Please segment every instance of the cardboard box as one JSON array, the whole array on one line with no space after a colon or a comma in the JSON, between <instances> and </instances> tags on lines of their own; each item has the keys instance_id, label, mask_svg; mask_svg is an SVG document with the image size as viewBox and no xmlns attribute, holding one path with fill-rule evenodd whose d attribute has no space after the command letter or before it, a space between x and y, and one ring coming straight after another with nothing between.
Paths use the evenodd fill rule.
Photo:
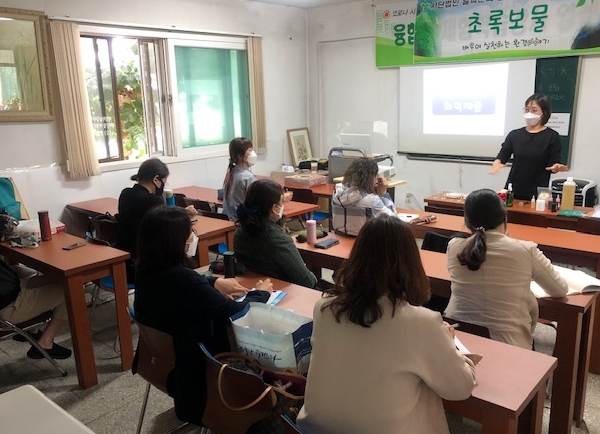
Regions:
<instances>
[{"instance_id":1,"label":"cardboard box","mask_svg":"<svg viewBox=\"0 0 600 434\"><path fill-rule=\"evenodd\" d=\"M304 174L300 174L285 176L284 181L284 185L289 187L293 187L308 188L315 186L322 185L327 183L327 177L323 175L308 173Z\"/></svg>"}]
</instances>

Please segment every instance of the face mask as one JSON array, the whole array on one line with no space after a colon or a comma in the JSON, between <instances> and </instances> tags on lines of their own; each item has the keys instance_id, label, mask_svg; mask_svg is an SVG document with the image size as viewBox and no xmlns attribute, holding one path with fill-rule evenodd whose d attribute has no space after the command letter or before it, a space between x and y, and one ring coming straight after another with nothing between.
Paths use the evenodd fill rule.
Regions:
<instances>
[{"instance_id":1,"label":"face mask","mask_svg":"<svg viewBox=\"0 0 600 434\"><path fill-rule=\"evenodd\" d=\"M529 126L533 126L539 123L541 118L541 116L536 114L530 113L525 113L524 116L527 125Z\"/></svg>"},{"instance_id":2,"label":"face mask","mask_svg":"<svg viewBox=\"0 0 600 434\"><path fill-rule=\"evenodd\" d=\"M281 206L275 205L278 206L279 211L277 212L278 220L280 220L283 216L284 206Z\"/></svg>"},{"instance_id":3,"label":"face mask","mask_svg":"<svg viewBox=\"0 0 600 434\"><path fill-rule=\"evenodd\" d=\"M160 188L155 185L156 189L155 194L158 196L162 196L164 191L165 184L164 181L163 181L159 179L160 183L161 183L161 187Z\"/></svg>"},{"instance_id":4,"label":"face mask","mask_svg":"<svg viewBox=\"0 0 600 434\"><path fill-rule=\"evenodd\" d=\"M253 149L249 155L248 155L247 159L247 163L251 166L255 165L257 161L257 155Z\"/></svg>"},{"instance_id":5,"label":"face mask","mask_svg":"<svg viewBox=\"0 0 600 434\"><path fill-rule=\"evenodd\" d=\"M193 231L192 234L192 240L189 244L186 251L186 256L190 258L196 256L197 247L198 243L198 237Z\"/></svg>"}]
</instances>

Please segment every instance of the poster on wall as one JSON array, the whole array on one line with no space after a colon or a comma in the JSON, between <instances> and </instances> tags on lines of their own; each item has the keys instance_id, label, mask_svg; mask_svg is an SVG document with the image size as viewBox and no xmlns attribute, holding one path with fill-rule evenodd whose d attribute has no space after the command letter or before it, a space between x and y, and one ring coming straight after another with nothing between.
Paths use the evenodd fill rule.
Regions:
<instances>
[{"instance_id":1,"label":"poster on wall","mask_svg":"<svg viewBox=\"0 0 600 434\"><path fill-rule=\"evenodd\" d=\"M376 67L379 68L400 66L413 64L413 49L415 34L416 0L409 0L390 4L385 4L377 5L375 9L375 22L376 30L375 47Z\"/></svg>"},{"instance_id":2,"label":"poster on wall","mask_svg":"<svg viewBox=\"0 0 600 434\"><path fill-rule=\"evenodd\" d=\"M600 1L586 0L435 0L418 0L414 29L414 63L429 63L488 60L576 55L600 52Z\"/></svg>"}]
</instances>

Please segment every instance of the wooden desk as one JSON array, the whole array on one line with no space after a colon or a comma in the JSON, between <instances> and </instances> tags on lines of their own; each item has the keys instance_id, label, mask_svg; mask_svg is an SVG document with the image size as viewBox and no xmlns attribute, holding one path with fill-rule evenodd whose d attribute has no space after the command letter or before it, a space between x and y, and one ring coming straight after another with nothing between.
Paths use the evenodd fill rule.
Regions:
<instances>
[{"instance_id":1,"label":"wooden desk","mask_svg":"<svg viewBox=\"0 0 600 434\"><path fill-rule=\"evenodd\" d=\"M94 434L92 431L66 411L60 407L33 386L26 385L11 390L0 395L0 419L1 433L6 434L36 433L55 434Z\"/></svg>"},{"instance_id":2,"label":"wooden desk","mask_svg":"<svg viewBox=\"0 0 600 434\"><path fill-rule=\"evenodd\" d=\"M513 207L508 207L507 212L508 222L533 226L561 228L576 231L578 226L578 218L565 217L557 215L557 212L553 212L549 210L541 212L531 208L529 201L525 201L515 200ZM463 198L448 198L442 193L424 199L426 204L425 211L454 215L463 216L465 199ZM574 209L589 212L593 211L592 207L576 207Z\"/></svg>"},{"instance_id":3,"label":"wooden desk","mask_svg":"<svg viewBox=\"0 0 600 434\"><path fill-rule=\"evenodd\" d=\"M94 217L108 213L114 216L118 213L118 199L114 198L105 197L97 199L68 204L66 205L67 209L85 214Z\"/></svg>"},{"instance_id":4,"label":"wooden desk","mask_svg":"<svg viewBox=\"0 0 600 434\"><path fill-rule=\"evenodd\" d=\"M579 424L583 421L583 415L591 347L591 332L594 322L597 294L588 294L570 296L560 299L543 298L538 300L540 317L559 322L555 350L555 354L559 361L553 382L552 397L552 406L550 420L550 434L560 434L569 432L572 418ZM307 265L318 277L322 268L337 269L343 260L348 257L354 242L354 238L329 234L329 237L338 239L341 243L325 250L316 248L303 243L296 244ZM420 250L421 259L425 270L430 279L432 294L450 297L450 278L447 267L445 254Z\"/></svg>"},{"instance_id":5,"label":"wooden desk","mask_svg":"<svg viewBox=\"0 0 600 434\"><path fill-rule=\"evenodd\" d=\"M472 351L483 355L483 360L476 368L477 385L468 399L461 401L444 401L445 408L454 413L482 423L482 434L494 434L541 433L546 381L558 364L554 357L457 331L460 340ZM275 289L279 289L289 292L277 306L295 311L299 314L312 318L314 305L322 294L318 291L271 278ZM260 276L255 274L236 277L244 286L253 287Z\"/></svg>"},{"instance_id":6,"label":"wooden desk","mask_svg":"<svg viewBox=\"0 0 600 434\"><path fill-rule=\"evenodd\" d=\"M109 247L91 244L69 251L62 250L62 247L73 243L83 241L81 238L62 232L54 235L51 241L42 241L39 247L33 249L13 248L6 242L0 243L0 253L8 259L24 264L41 272L55 281L64 285L66 302L78 376L80 387L86 388L96 385L98 382L90 329L83 287L84 283L112 275L115 283L115 303L121 358L121 367L124 371L131 368L133 357L133 345L130 318L127 309L129 305L125 266L125 261L130 257L129 253Z\"/></svg>"},{"instance_id":7,"label":"wooden desk","mask_svg":"<svg viewBox=\"0 0 600 434\"><path fill-rule=\"evenodd\" d=\"M225 241L231 250L233 247L233 235L236 228L234 222L201 216L194 217L197 221L194 225L199 238L197 254L200 266L209 264L209 246L217 244ZM102 215L108 212L113 215L117 214L118 200L114 198L101 198L98 199L69 204L68 203L67 208L90 216Z\"/></svg>"},{"instance_id":8,"label":"wooden desk","mask_svg":"<svg viewBox=\"0 0 600 434\"><path fill-rule=\"evenodd\" d=\"M227 243L228 248L232 251L234 245L233 240L236 227L235 223L230 221L198 215L193 218L197 221L192 225L196 230L198 237L198 243L197 254L200 267L210 263L209 258L209 246L215 245L223 242Z\"/></svg>"},{"instance_id":9,"label":"wooden desk","mask_svg":"<svg viewBox=\"0 0 600 434\"><path fill-rule=\"evenodd\" d=\"M183 194L189 198L201 200L221 206L223 202L217 198L217 189L213 189L205 187L190 186L174 189L174 192ZM303 215L319 209L319 205L291 201L285 203L283 215L284 218L290 218Z\"/></svg>"}]
</instances>

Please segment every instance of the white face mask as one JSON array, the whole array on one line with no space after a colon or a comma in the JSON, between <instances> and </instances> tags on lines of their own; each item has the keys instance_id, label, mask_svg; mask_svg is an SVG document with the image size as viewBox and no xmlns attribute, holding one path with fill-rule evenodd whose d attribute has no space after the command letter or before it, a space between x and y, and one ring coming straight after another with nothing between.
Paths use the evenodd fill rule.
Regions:
<instances>
[{"instance_id":1,"label":"white face mask","mask_svg":"<svg viewBox=\"0 0 600 434\"><path fill-rule=\"evenodd\" d=\"M186 256L189 257L195 257L196 255L197 248L198 242L198 237L193 231L192 233L192 240L193 241L189 242L187 249L186 252Z\"/></svg>"},{"instance_id":2,"label":"white face mask","mask_svg":"<svg viewBox=\"0 0 600 434\"><path fill-rule=\"evenodd\" d=\"M277 216L279 221L283 216L284 207L283 205L281 206L276 205L278 208Z\"/></svg>"},{"instance_id":3,"label":"white face mask","mask_svg":"<svg viewBox=\"0 0 600 434\"><path fill-rule=\"evenodd\" d=\"M525 113L524 116L527 125L529 126L533 126L539 123L541 118L541 116L536 114L530 113Z\"/></svg>"},{"instance_id":4,"label":"white face mask","mask_svg":"<svg viewBox=\"0 0 600 434\"><path fill-rule=\"evenodd\" d=\"M257 155L253 149L250 154L247 157L247 163L251 166L255 165L257 161Z\"/></svg>"}]
</instances>

